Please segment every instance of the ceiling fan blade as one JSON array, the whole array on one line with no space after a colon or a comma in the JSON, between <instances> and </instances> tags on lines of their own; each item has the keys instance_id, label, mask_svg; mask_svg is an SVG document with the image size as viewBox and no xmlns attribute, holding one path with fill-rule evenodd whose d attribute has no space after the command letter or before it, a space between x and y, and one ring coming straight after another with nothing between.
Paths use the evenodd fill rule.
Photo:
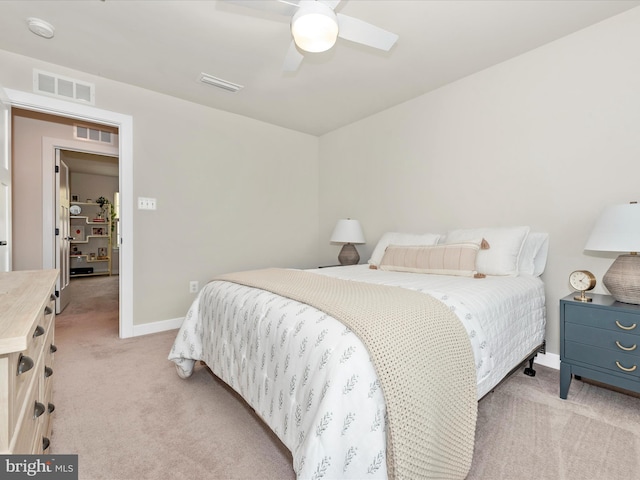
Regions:
<instances>
[{"instance_id":1,"label":"ceiling fan blade","mask_svg":"<svg viewBox=\"0 0 640 480\"><path fill-rule=\"evenodd\" d=\"M392 33L361 20L338 13L337 14L339 29L338 37L385 51L389 51L398 39L398 35Z\"/></svg>"},{"instance_id":2,"label":"ceiling fan blade","mask_svg":"<svg viewBox=\"0 0 640 480\"><path fill-rule=\"evenodd\" d=\"M283 66L283 70L287 72L295 72L299 67L304 57L297 49L294 41L292 41L289 47Z\"/></svg>"},{"instance_id":3,"label":"ceiling fan blade","mask_svg":"<svg viewBox=\"0 0 640 480\"><path fill-rule=\"evenodd\" d=\"M234 4L254 9L287 16L292 16L297 11L299 0L223 0L227 3Z\"/></svg>"},{"instance_id":4,"label":"ceiling fan blade","mask_svg":"<svg viewBox=\"0 0 640 480\"><path fill-rule=\"evenodd\" d=\"M333 10L335 10L335 9L340 2L342 0L318 0L322 3L328 6Z\"/></svg>"}]
</instances>

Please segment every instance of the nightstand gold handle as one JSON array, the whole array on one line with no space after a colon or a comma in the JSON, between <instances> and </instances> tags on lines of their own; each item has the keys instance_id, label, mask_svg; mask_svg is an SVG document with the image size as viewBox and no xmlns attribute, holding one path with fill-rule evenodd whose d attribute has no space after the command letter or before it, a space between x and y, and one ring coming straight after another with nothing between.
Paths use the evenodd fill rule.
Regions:
<instances>
[{"instance_id":1,"label":"nightstand gold handle","mask_svg":"<svg viewBox=\"0 0 640 480\"><path fill-rule=\"evenodd\" d=\"M626 347L621 344L620 343L620 342L616 340L616 344L618 347L619 348L626 351L632 351L636 349L637 348L637 344L634 344L634 345L630 347Z\"/></svg>"},{"instance_id":2,"label":"nightstand gold handle","mask_svg":"<svg viewBox=\"0 0 640 480\"><path fill-rule=\"evenodd\" d=\"M633 365L633 367L629 368L624 367L617 361L616 360L616 364L618 368L626 372L632 372L636 370L637 366L638 365Z\"/></svg>"},{"instance_id":3,"label":"nightstand gold handle","mask_svg":"<svg viewBox=\"0 0 640 480\"><path fill-rule=\"evenodd\" d=\"M617 319L616 321L616 325L620 328L626 330L632 330L636 328L637 324L635 323L634 323L630 326L625 326L621 324Z\"/></svg>"}]
</instances>

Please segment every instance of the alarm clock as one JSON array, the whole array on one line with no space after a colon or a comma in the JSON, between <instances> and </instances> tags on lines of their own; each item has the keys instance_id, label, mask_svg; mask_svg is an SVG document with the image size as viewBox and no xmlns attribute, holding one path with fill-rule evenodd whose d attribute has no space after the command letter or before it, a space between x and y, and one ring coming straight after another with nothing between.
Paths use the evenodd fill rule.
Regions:
<instances>
[{"instance_id":1,"label":"alarm clock","mask_svg":"<svg viewBox=\"0 0 640 480\"><path fill-rule=\"evenodd\" d=\"M569 282L572 288L580 293L580 295L574 297L574 300L585 302L591 302L592 298L586 296L585 292L593 289L596 284L596 279L594 274L586 270L576 270L569 275Z\"/></svg>"}]
</instances>

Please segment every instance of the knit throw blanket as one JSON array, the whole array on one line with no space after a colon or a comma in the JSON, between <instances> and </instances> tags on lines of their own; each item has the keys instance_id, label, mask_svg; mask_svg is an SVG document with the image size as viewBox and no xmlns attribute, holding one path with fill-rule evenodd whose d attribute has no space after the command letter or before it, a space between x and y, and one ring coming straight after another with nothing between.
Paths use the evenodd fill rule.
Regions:
<instances>
[{"instance_id":1,"label":"knit throw blanket","mask_svg":"<svg viewBox=\"0 0 640 480\"><path fill-rule=\"evenodd\" d=\"M304 271L287 269L266 269L225 275L215 278L265 290L313 306L340 321L358 335L368 349L382 386L388 415L387 442L388 478L405 479L431 478L444 479L464 479L470 468L473 454L477 411L477 390L474 359L467 333L458 318L440 301L426 294L400 288L339 279Z\"/></svg>"}]
</instances>

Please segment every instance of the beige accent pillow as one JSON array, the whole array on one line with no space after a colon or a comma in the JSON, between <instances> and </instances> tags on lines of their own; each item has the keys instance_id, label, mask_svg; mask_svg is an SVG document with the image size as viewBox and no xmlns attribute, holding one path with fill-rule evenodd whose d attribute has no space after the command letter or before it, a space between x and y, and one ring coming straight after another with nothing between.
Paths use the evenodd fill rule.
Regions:
<instances>
[{"instance_id":1,"label":"beige accent pillow","mask_svg":"<svg viewBox=\"0 0 640 480\"><path fill-rule=\"evenodd\" d=\"M381 270L450 275L473 277L478 276L476 269L476 259L481 241L456 244L446 244L430 246L404 246L392 245L388 246L378 268Z\"/></svg>"},{"instance_id":2,"label":"beige accent pillow","mask_svg":"<svg viewBox=\"0 0 640 480\"><path fill-rule=\"evenodd\" d=\"M375 268L381 261L385 251L389 245L409 245L414 246L437 245L441 235L428 233L424 234L416 234L396 232L386 232L379 240L368 262L370 264L370 268Z\"/></svg>"}]
</instances>

